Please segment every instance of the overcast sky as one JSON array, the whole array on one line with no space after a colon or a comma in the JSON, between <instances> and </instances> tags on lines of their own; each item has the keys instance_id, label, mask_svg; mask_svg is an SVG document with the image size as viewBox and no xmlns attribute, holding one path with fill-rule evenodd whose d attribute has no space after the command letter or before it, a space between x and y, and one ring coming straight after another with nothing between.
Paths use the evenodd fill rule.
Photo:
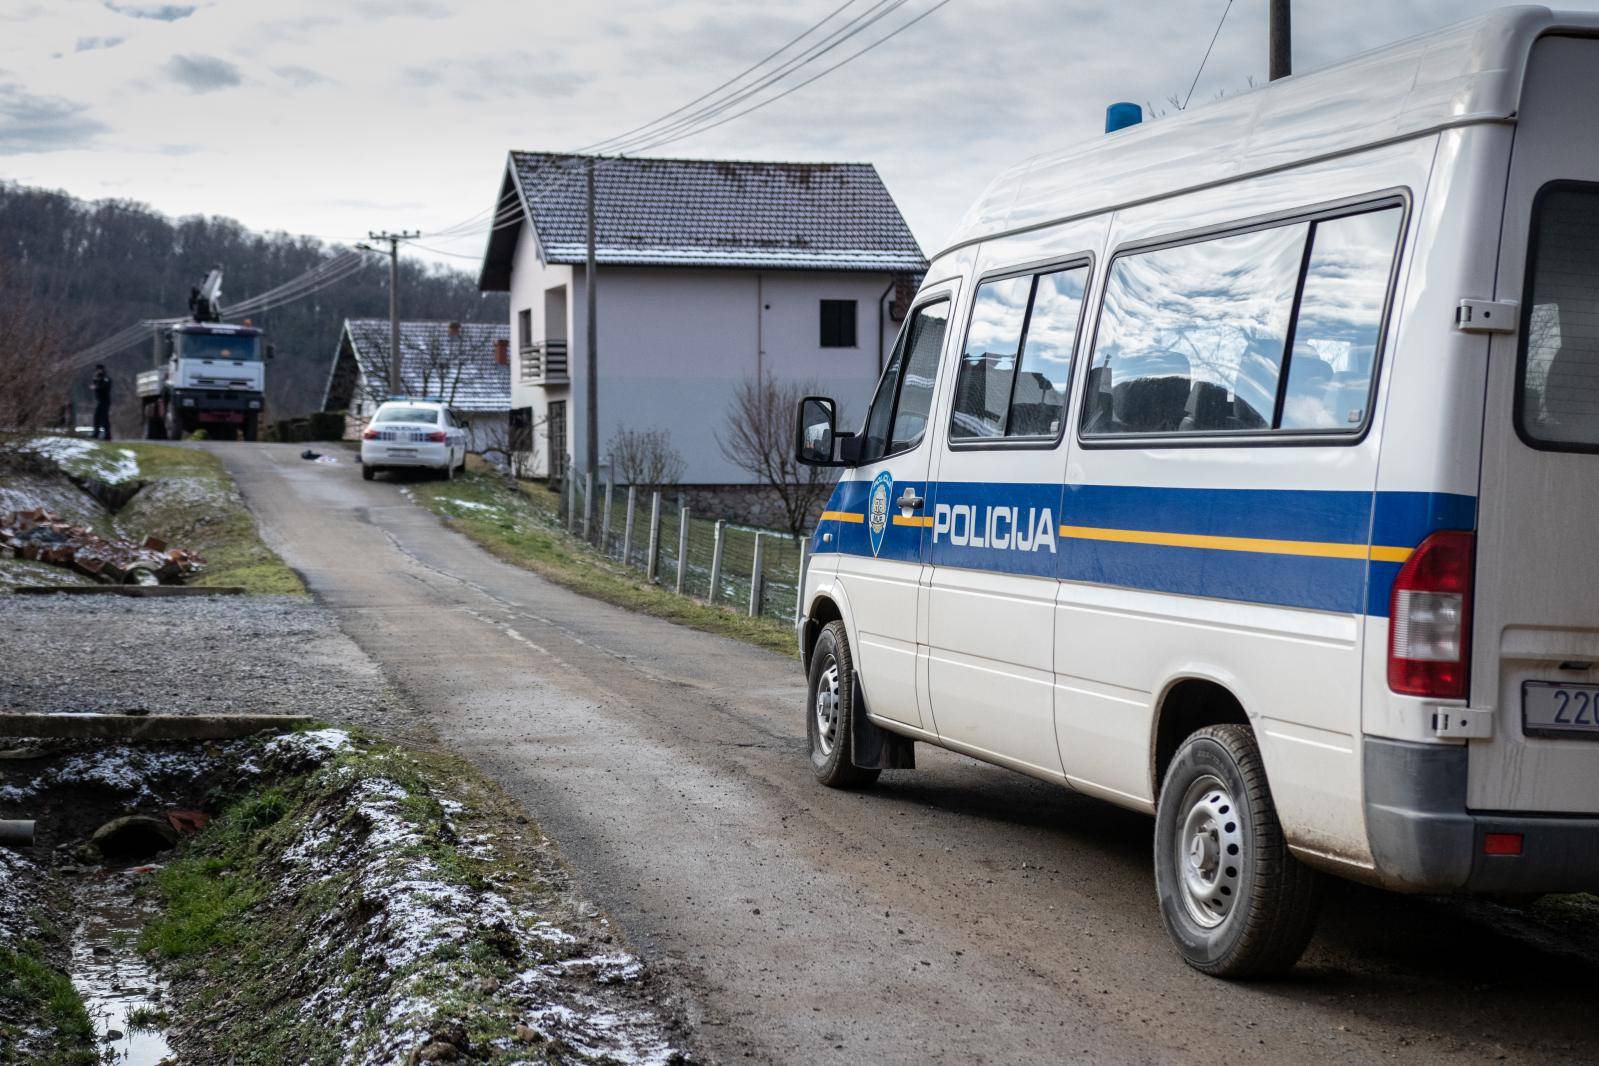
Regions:
<instances>
[{"instance_id":1,"label":"overcast sky","mask_svg":"<svg viewBox=\"0 0 1599 1066\"><path fill-rule=\"evenodd\" d=\"M201 212L232 216L251 226L351 240L376 227L439 230L491 206L507 148L566 150L636 126L730 78L839 5L842 0L586 0L185 0L0 0L0 177L91 196L141 199L170 214ZM765 110L656 153L702 157L868 161L876 164L927 252L935 250L996 171L1038 151L1098 136L1108 101L1156 102L1186 91L1227 0L954 0L925 20L858 61ZM1493 8L1482 0L1298 0L1294 17L1295 69L1305 70ZM1194 105L1266 75L1266 0L1236 0L1194 96ZM911 0L855 40L865 41L935 2ZM476 257L484 239L473 233L438 246ZM1599 0L1566 0L1561 6L1599 10Z\"/></svg>"}]
</instances>

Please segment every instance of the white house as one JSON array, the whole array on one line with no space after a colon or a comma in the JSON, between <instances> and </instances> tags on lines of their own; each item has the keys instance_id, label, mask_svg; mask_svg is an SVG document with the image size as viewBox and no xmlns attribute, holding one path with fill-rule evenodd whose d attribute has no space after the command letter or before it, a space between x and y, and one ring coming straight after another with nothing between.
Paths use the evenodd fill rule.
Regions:
<instances>
[{"instance_id":1,"label":"white house","mask_svg":"<svg viewBox=\"0 0 1599 1066\"><path fill-rule=\"evenodd\" d=\"M701 487L749 485L756 479L726 458L718 441L740 382L765 374L779 382L813 382L820 391L854 402L845 419L856 417L892 345L903 310L927 262L875 168L868 164L776 163L603 157L595 160L598 424L601 464L619 430L664 430L684 462L681 484ZM509 292L513 342L512 425L524 476L560 476L567 455L582 469L586 449L585 398L587 157L514 151L509 154L479 282L483 291Z\"/></svg>"},{"instance_id":2,"label":"white house","mask_svg":"<svg viewBox=\"0 0 1599 1066\"><path fill-rule=\"evenodd\" d=\"M422 397L435 397L449 405L471 432L470 451L502 445L507 436L511 376L508 326L498 323L423 321L401 321L400 333L402 393ZM346 411L346 437L357 438L377 407L392 393L389 384L391 325L388 319L345 319L324 395L323 411Z\"/></svg>"}]
</instances>

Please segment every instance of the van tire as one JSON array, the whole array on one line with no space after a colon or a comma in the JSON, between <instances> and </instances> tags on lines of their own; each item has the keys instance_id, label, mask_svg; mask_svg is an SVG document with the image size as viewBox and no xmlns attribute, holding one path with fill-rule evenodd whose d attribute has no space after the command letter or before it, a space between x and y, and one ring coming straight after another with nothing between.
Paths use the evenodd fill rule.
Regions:
<instances>
[{"instance_id":1,"label":"van tire","mask_svg":"<svg viewBox=\"0 0 1599 1066\"><path fill-rule=\"evenodd\" d=\"M807 733L813 770L818 781L829 787L844 789L864 788L875 782L881 770L856 767L852 761L855 678L852 658L844 623L835 619L823 628L813 649L806 707Z\"/></svg>"},{"instance_id":2,"label":"van tire","mask_svg":"<svg viewBox=\"0 0 1599 1066\"><path fill-rule=\"evenodd\" d=\"M1190 735L1177 750L1168 769L1158 802L1154 843L1155 882L1163 920L1184 961L1206 974L1226 978L1257 978L1278 975L1294 967L1314 932L1322 890L1322 876L1291 857L1271 797L1258 747L1248 726L1229 724L1206 727Z\"/></svg>"}]
</instances>

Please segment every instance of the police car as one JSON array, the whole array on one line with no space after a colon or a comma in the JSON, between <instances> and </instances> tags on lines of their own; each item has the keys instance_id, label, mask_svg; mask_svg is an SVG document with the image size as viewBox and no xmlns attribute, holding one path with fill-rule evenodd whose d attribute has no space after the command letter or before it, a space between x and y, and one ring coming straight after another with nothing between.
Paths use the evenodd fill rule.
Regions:
<instances>
[{"instance_id":1,"label":"police car","mask_svg":"<svg viewBox=\"0 0 1599 1066\"><path fill-rule=\"evenodd\" d=\"M362 435L360 457L363 479L372 480L379 471L407 468L431 469L447 479L464 466L468 442L467 431L445 404L436 400L394 397L380 405Z\"/></svg>"},{"instance_id":2,"label":"police car","mask_svg":"<svg viewBox=\"0 0 1599 1066\"><path fill-rule=\"evenodd\" d=\"M1239 978L1292 967L1311 937L1325 873L1407 892L1523 894L1599 890L1599 371L1599 138L1592 135L1591 101L1599 98L1599 17L1518 6L1021 165L995 181L930 267L858 433L838 433L831 399L804 400L795 439L800 461L842 470L811 543L797 632L810 685L805 714L815 775L829 787L866 787L885 769L914 767L914 742L938 744L1154 816L1154 896L1178 953L1202 972Z\"/></svg>"}]
</instances>

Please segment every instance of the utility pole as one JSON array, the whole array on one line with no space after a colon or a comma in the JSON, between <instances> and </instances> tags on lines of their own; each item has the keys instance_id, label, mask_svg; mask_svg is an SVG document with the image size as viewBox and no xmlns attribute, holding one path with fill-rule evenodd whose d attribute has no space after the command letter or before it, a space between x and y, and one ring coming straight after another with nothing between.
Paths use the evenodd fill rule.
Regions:
<instances>
[{"instance_id":1,"label":"utility pole","mask_svg":"<svg viewBox=\"0 0 1599 1066\"><path fill-rule=\"evenodd\" d=\"M1289 76L1292 72L1291 24L1290 8L1291 0L1269 0L1269 80L1273 81Z\"/></svg>"},{"instance_id":2,"label":"utility pole","mask_svg":"<svg viewBox=\"0 0 1599 1066\"><path fill-rule=\"evenodd\" d=\"M597 402L597 371L596 218L595 160L592 156L587 159L587 235L585 271L586 307L586 469L592 475L597 471L599 454Z\"/></svg>"},{"instance_id":3,"label":"utility pole","mask_svg":"<svg viewBox=\"0 0 1599 1066\"><path fill-rule=\"evenodd\" d=\"M389 395L398 395L403 389L401 374L401 357L399 333L397 248L399 242L420 236L419 231L401 231L397 233L389 232L369 232L369 240L388 242L390 263L390 313L391 339L388 381Z\"/></svg>"}]
</instances>

